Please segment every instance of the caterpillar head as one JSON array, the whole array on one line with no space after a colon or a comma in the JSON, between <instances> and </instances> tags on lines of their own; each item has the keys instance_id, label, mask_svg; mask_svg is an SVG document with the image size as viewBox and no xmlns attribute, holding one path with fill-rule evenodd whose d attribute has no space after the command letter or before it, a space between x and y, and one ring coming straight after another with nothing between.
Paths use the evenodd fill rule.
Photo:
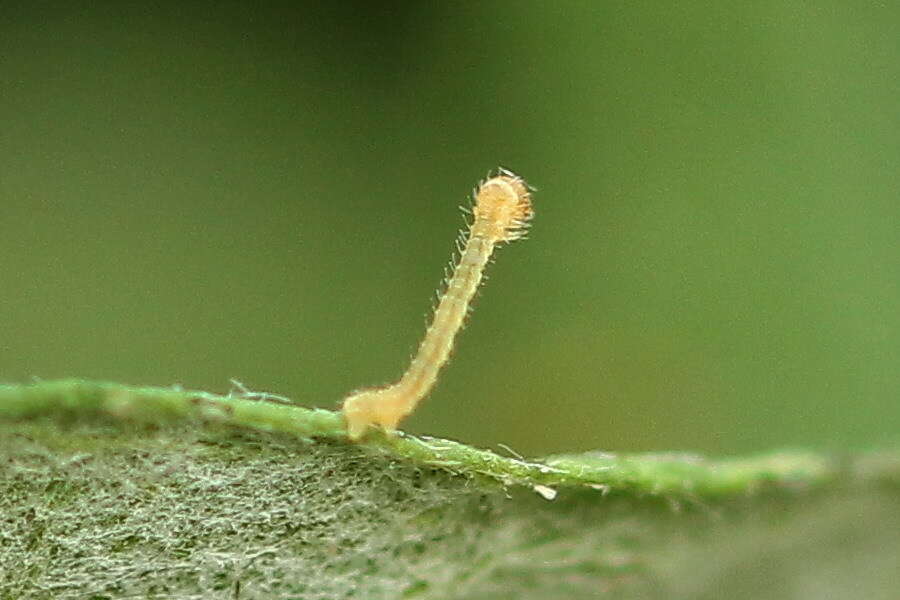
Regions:
<instances>
[{"instance_id":1,"label":"caterpillar head","mask_svg":"<svg viewBox=\"0 0 900 600\"><path fill-rule=\"evenodd\" d=\"M524 236L534 213L531 201L530 189L523 179L508 171L501 169L498 175L485 180L476 190L474 212L476 222L483 223L488 235L496 242L511 242Z\"/></svg>"}]
</instances>

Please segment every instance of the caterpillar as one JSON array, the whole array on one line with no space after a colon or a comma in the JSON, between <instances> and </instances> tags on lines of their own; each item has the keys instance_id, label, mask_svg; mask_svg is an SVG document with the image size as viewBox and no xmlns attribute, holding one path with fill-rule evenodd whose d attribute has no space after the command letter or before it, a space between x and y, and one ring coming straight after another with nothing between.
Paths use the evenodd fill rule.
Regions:
<instances>
[{"instance_id":1,"label":"caterpillar","mask_svg":"<svg viewBox=\"0 0 900 600\"><path fill-rule=\"evenodd\" d=\"M440 370L449 358L456 336L463 324L472 300L483 277L484 270L496 246L524 238L534 214L531 197L531 189L524 180L511 172L501 168L496 174L480 183L474 193L473 218L464 237L464 244L424 337L407 370L397 382L386 387L361 389L352 393L344 400L342 407L347 426L348 437L353 440L360 439L371 425L379 425L390 434L395 431L399 422L413 410L435 385Z\"/></svg>"}]
</instances>

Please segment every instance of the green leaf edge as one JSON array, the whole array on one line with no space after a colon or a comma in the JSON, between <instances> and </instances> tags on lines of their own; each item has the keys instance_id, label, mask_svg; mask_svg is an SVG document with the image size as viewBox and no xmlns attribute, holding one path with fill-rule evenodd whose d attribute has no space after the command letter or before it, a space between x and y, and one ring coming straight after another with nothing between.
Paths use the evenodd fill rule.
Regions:
<instances>
[{"instance_id":1,"label":"green leaf edge","mask_svg":"<svg viewBox=\"0 0 900 600\"><path fill-rule=\"evenodd\" d=\"M849 471L870 481L900 486L900 452L887 450L848 457L824 456L810 451L786 450L748 457L711 460L700 456L676 453L621 455L599 452L531 459L507 457L455 441L396 432L393 436L374 430L356 445L371 452L384 454L459 475L488 478L507 486L528 486L550 499L558 487L586 488L601 494L618 493L659 496L672 500L706 501L752 495L771 488L806 489L821 487L848 473L848 462L854 462ZM224 426L287 434L306 440L328 440L350 444L341 412L271 401L272 396L243 391L225 396L176 388L139 387L78 379L35 382L31 384L0 384L0 420L17 420L51 416L62 419L102 418L153 426L187 422L201 427Z\"/></svg>"}]
</instances>

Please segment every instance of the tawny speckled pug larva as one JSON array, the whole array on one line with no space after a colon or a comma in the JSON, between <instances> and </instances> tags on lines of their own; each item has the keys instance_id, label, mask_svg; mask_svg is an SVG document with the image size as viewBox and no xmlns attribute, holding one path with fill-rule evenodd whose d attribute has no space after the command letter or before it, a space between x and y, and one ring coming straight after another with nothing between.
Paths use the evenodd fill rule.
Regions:
<instances>
[{"instance_id":1,"label":"tawny speckled pug larva","mask_svg":"<svg viewBox=\"0 0 900 600\"><path fill-rule=\"evenodd\" d=\"M464 234L464 247L434 314L433 320L410 366L397 383L386 387L364 389L353 393L343 401L343 412L346 419L348 436L352 439L359 439L370 425L379 425L389 432L395 430L400 420L411 412L429 392L435 383L440 369L448 359L455 337L463 322L482 277L484 269L497 244L514 241L523 237L533 214L529 187L521 178L508 171L501 169L498 174L481 183L475 191L472 223Z\"/></svg>"}]
</instances>

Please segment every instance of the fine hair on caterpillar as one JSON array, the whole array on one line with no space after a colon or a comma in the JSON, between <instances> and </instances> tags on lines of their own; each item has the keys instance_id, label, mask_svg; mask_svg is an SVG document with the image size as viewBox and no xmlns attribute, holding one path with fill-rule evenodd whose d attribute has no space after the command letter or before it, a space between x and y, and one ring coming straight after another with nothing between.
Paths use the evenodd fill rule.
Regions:
<instances>
[{"instance_id":1,"label":"fine hair on caterpillar","mask_svg":"<svg viewBox=\"0 0 900 600\"><path fill-rule=\"evenodd\" d=\"M363 389L352 393L343 401L343 413L346 419L348 436L355 440L363 436L370 425L378 425L390 433L394 431L401 419L411 413L417 405L433 388L441 368L448 360L456 335L462 326L475 293L483 277L484 269L497 245L523 238L533 216L531 190L522 178L504 169L498 169L497 173L479 184L474 192L473 217L466 233L459 257L454 266L425 335L407 370L397 382L385 387Z\"/></svg>"}]
</instances>

